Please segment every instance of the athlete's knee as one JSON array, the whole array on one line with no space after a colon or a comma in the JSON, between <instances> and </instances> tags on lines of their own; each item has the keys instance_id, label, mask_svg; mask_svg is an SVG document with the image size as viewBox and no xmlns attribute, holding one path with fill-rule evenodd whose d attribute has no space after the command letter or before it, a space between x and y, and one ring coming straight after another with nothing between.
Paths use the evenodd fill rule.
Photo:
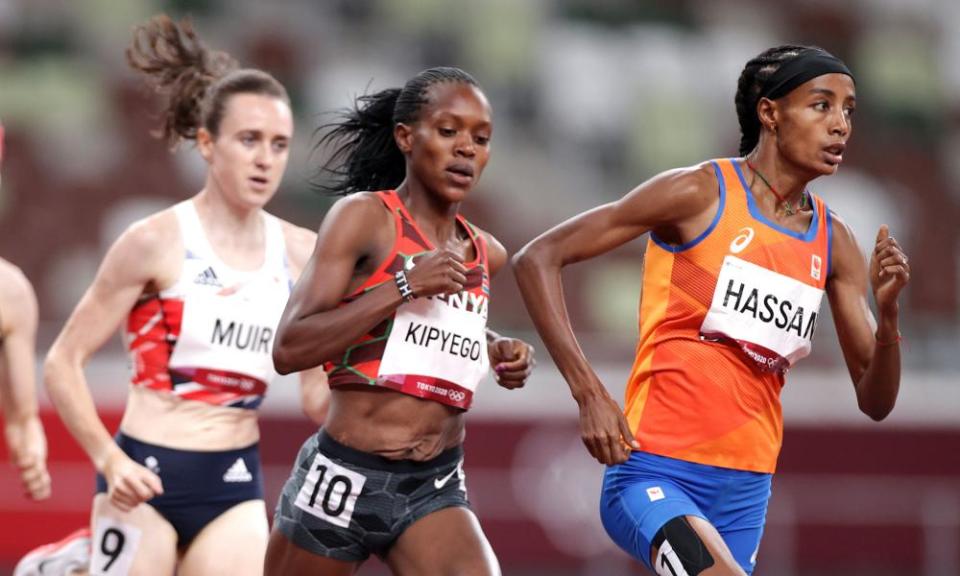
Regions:
<instances>
[{"instance_id":1,"label":"athlete's knee","mask_svg":"<svg viewBox=\"0 0 960 576\"><path fill-rule=\"evenodd\" d=\"M715 566L717 562L700 536L685 517L679 516L668 521L656 534L653 540L651 562L656 573L660 576L697 576ZM728 573L720 566L716 566L720 571L713 570L710 574L724 574ZM740 572L728 572L733 575Z\"/></svg>"}]
</instances>

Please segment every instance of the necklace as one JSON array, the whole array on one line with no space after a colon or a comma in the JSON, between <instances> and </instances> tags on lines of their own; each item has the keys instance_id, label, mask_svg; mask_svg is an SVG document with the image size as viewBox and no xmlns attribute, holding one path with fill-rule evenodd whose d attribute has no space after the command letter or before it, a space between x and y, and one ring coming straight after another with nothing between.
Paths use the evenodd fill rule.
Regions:
<instances>
[{"instance_id":1,"label":"necklace","mask_svg":"<svg viewBox=\"0 0 960 576\"><path fill-rule=\"evenodd\" d=\"M807 207L809 199L806 193L802 194L800 201L795 209L769 182L751 163L750 161L745 159L747 165L775 196L778 201L778 209L782 206L785 216L791 216L797 213L797 211L805 209Z\"/></svg>"}]
</instances>

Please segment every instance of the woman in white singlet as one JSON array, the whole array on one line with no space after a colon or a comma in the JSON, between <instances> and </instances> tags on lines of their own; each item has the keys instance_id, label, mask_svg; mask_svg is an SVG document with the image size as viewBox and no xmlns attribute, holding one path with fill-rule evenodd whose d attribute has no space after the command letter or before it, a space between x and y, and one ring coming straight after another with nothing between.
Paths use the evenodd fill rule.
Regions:
<instances>
[{"instance_id":1,"label":"woman in white singlet","mask_svg":"<svg viewBox=\"0 0 960 576\"><path fill-rule=\"evenodd\" d=\"M293 126L288 94L276 79L259 70L239 69L227 55L204 48L187 21L178 24L160 15L137 29L127 55L131 67L147 75L168 100L162 134L171 145L192 140L209 167L204 187L195 197L132 224L110 248L96 277L52 347L45 365L45 383L65 424L90 457L100 475L92 515L93 547L91 574L260 575L268 535L258 448L257 409L275 372L271 358L272 338L290 291L312 249L316 234L268 215L262 208L275 194L286 167ZM98 416L82 371L87 359L121 326L132 358L133 374L126 410L116 438L111 437ZM319 420L325 407L326 387L323 372L314 372L304 379L305 412Z\"/></svg>"}]
</instances>

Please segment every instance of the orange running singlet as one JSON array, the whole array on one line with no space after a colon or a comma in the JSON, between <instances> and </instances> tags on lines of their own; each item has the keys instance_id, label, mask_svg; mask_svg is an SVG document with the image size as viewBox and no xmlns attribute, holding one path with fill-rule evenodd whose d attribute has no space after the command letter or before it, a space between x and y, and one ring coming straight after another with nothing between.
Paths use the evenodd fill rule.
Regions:
<instances>
[{"instance_id":1,"label":"orange running singlet","mask_svg":"<svg viewBox=\"0 0 960 576\"><path fill-rule=\"evenodd\" d=\"M625 414L643 451L702 464L773 474L782 439L782 415L779 397L786 369L809 352L830 265L831 216L822 199L810 193L814 216L806 233L794 232L766 218L757 207L737 160L712 161L719 183L719 208L710 228L689 243L678 246L668 245L651 233L647 246L640 304L639 342L626 393Z\"/></svg>"}]
</instances>

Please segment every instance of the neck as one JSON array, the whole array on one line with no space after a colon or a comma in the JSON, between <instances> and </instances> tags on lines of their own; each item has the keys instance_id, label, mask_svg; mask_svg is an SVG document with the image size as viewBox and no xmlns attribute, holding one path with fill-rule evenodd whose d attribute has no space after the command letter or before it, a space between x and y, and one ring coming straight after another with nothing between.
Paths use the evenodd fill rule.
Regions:
<instances>
[{"instance_id":1,"label":"neck","mask_svg":"<svg viewBox=\"0 0 960 576\"><path fill-rule=\"evenodd\" d=\"M459 208L459 203L445 202L419 182L407 178L397 189L397 193L411 215L417 222L418 226L426 233L433 236L434 244L439 247L452 240L456 240L457 230L456 218Z\"/></svg>"},{"instance_id":2,"label":"neck","mask_svg":"<svg viewBox=\"0 0 960 576\"><path fill-rule=\"evenodd\" d=\"M760 145L745 158L762 176L766 181L785 202L795 206L801 201L808 184L813 178L798 166L786 160L783 156L767 150L767 147Z\"/></svg>"},{"instance_id":3,"label":"neck","mask_svg":"<svg viewBox=\"0 0 960 576\"><path fill-rule=\"evenodd\" d=\"M233 233L242 233L260 229L260 208L240 205L239 203L229 201L216 185L212 184L208 178L207 185L193 199L199 213L204 216L204 220L220 229Z\"/></svg>"}]
</instances>

